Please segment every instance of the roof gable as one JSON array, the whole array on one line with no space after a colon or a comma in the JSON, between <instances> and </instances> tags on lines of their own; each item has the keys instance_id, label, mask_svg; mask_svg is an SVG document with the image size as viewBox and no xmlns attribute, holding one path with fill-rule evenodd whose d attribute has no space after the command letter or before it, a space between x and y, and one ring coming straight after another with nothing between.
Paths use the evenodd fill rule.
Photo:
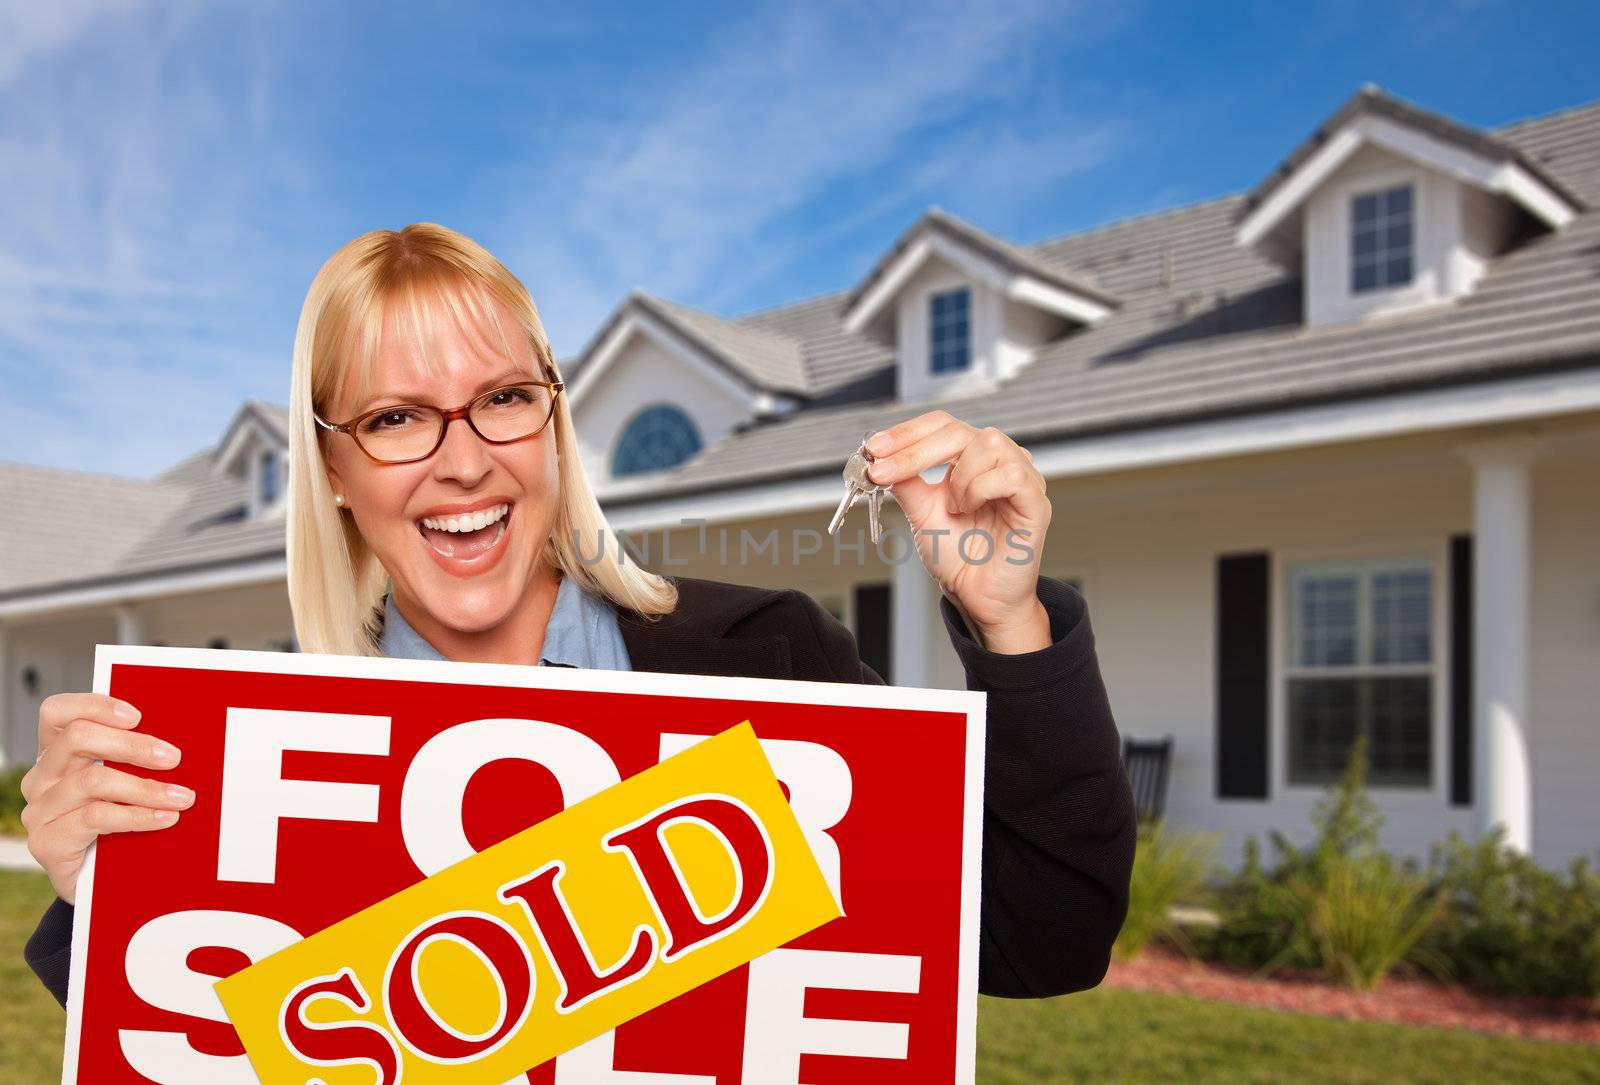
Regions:
<instances>
[{"instance_id":1,"label":"roof gable","mask_svg":"<svg viewBox=\"0 0 1600 1085\"><path fill-rule=\"evenodd\" d=\"M857 334L875 322L904 285L931 259L940 257L1007 297L1087 325L1101 319L1120 305L1118 299L1084 276L1045 262L1028 251L985 232L937 208L932 208L908 228L849 294L840 310L845 331Z\"/></svg>"},{"instance_id":2,"label":"roof gable","mask_svg":"<svg viewBox=\"0 0 1600 1085\"><path fill-rule=\"evenodd\" d=\"M804 397L811 392L802 344L794 338L740 322L727 320L634 290L616 310L575 359L569 397L575 405L634 333L647 335L690 364L697 364L743 398L769 398L775 395Z\"/></svg>"},{"instance_id":3,"label":"roof gable","mask_svg":"<svg viewBox=\"0 0 1600 1085\"><path fill-rule=\"evenodd\" d=\"M288 418L286 409L251 398L234 416L217 445L212 464L213 470L223 473L233 470L239 458L252 445L252 438L282 452L288 447Z\"/></svg>"},{"instance_id":4,"label":"roof gable","mask_svg":"<svg viewBox=\"0 0 1600 1085\"><path fill-rule=\"evenodd\" d=\"M1364 146L1376 146L1465 183L1510 199L1548 226L1559 228L1568 224L1584 208L1582 201L1540 164L1508 142L1394 98L1372 84L1362 88L1290 154L1276 170L1246 197L1237 229L1237 242L1248 247L1266 241L1289 223L1312 192Z\"/></svg>"}]
</instances>

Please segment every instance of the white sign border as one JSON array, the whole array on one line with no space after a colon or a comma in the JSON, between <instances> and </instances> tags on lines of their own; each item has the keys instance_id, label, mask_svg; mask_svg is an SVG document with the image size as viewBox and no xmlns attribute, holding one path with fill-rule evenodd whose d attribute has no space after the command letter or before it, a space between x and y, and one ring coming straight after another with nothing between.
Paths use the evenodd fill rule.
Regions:
<instances>
[{"instance_id":1,"label":"white sign border","mask_svg":"<svg viewBox=\"0 0 1600 1085\"><path fill-rule=\"evenodd\" d=\"M99 644L95 650L93 692L109 695L113 668L119 665L494 686L689 697L717 700L778 700L798 704L951 712L966 716L956 1037L954 1085L971 1085L975 1080L977 998L986 717L986 696L983 692L776 679L580 669L576 668L258 651ZM82 1022L82 1009L97 847L90 845L76 883L62 1085L76 1085Z\"/></svg>"}]
</instances>

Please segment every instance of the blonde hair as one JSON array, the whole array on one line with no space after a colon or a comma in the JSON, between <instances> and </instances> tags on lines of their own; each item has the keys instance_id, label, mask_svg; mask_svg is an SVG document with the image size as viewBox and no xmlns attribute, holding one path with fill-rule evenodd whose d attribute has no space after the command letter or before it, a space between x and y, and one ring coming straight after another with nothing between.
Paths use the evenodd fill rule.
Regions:
<instances>
[{"instance_id":1,"label":"blonde hair","mask_svg":"<svg viewBox=\"0 0 1600 1085\"><path fill-rule=\"evenodd\" d=\"M511 353L493 301L515 314L518 332L528 337L541 370L536 379L561 380L535 305L525 286L480 244L438 224L418 223L397 231L372 231L345 244L321 267L306 296L296 333L290 400L290 469L287 517L288 586L297 639L303 652L376 656L381 607L389 576L350 519L334 503L313 411L326 411L345 381L353 380L358 391L371 386L377 349L386 322L396 322L410 332L414 347L428 341L426 330L447 319L476 332L494 328L507 355ZM550 537L539 559L617 605L650 618L672 612L678 592L671 581L626 562L603 542L610 531L581 464L566 396L559 395L552 424L559 458L559 502ZM599 558L579 557L575 546L598 541Z\"/></svg>"}]
</instances>

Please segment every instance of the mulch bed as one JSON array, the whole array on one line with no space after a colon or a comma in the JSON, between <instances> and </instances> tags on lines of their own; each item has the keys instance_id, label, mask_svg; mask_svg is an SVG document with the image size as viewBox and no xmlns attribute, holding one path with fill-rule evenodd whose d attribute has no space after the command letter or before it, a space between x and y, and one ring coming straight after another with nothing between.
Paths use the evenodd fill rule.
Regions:
<instances>
[{"instance_id":1,"label":"mulch bed","mask_svg":"<svg viewBox=\"0 0 1600 1085\"><path fill-rule=\"evenodd\" d=\"M1327 984L1317 976L1285 969L1266 977L1254 977L1249 971L1216 963L1188 959L1174 949L1152 945L1135 962L1114 962L1103 984L1114 988L1179 994L1277 1010L1408 1025L1453 1028L1547 1040L1600 1045L1600 1009L1587 999L1487 994L1445 985L1429 978L1388 976L1373 992L1360 993Z\"/></svg>"}]
</instances>

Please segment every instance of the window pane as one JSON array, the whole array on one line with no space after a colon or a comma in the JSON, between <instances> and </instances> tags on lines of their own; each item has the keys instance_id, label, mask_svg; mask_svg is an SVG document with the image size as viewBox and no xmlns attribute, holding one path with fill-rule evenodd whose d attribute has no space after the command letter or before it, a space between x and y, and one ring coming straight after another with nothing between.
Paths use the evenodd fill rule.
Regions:
<instances>
[{"instance_id":1,"label":"window pane","mask_svg":"<svg viewBox=\"0 0 1600 1085\"><path fill-rule=\"evenodd\" d=\"M929 304L929 364L931 372L938 373L966 369L970 360L970 329L968 315L970 292L964 289L931 296Z\"/></svg>"},{"instance_id":2,"label":"window pane","mask_svg":"<svg viewBox=\"0 0 1600 1085\"><path fill-rule=\"evenodd\" d=\"M1403 185L1378 192L1357 196L1351 200L1351 293L1358 293L1389 287L1403 286L1412 281L1415 233L1413 219L1413 195L1411 186Z\"/></svg>"},{"instance_id":3,"label":"window pane","mask_svg":"<svg viewBox=\"0 0 1600 1085\"><path fill-rule=\"evenodd\" d=\"M692 420L682 410L670 405L660 404L645 409L630 422L616 446L612 461L612 474L616 476L662 470L677 465L698 452L701 447L701 438Z\"/></svg>"},{"instance_id":4,"label":"window pane","mask_svg":"<svg viewBox=\"0 0 1600 1085\"><path fill-rule=\"evenodd\" d=\"M1368 780L1375 786L1427 787L1431 782L1431 679L1426 676L1383 678L1293 679L1288 686L1288 733L1289 777L1290 783L1322 785L1336 781L1345 768L1356 737L1363 734L1368 738Z\"/></svg>"},{"instance_id":5,"label":"window pane","mask_svg":"<svg viewBox=\"0 0 1600 1085\"><path fill-rule=\"evenodd\" d=\"M1294 663L1300 666L1350 665L1356 662L1357 612L1357 583L1354 576L1348 574L1307 575L1298 578L1295 602L1299 637Z\"/></svg>"},{"instance_id":6,"label":"window pane","mask_svg":"<svg viewBox=\"0 0 1600 1085\"><path fill-rule=\"evenodd\" d=\"M1369 750L1369 781L1375 785L1428 786L1431 777L1430 708L1431 679L1425 676L1364 679L1367 686Z\"/></svg>"},{"instance_id":7,"label":"window pane","mask_svg":"<svg viewBox=\"0 0 1600 1085\"><path fill-rule=\"evenodd\" d=\"M1426 569L1379 571L1372 577L1372 663L1428 663L1431 658L1431 575Z\"/></svg>"},{"instance_id":8,"label":"window pane","mask_svg":"<svg viewBox=\"0 0 1600 1085\"><path fill-rule=\"evenodd\" d=\"M1348 679L1293 679L1288 686L1288 733L1289 779L1291 783L1321 784L1336 780L1344 767L1358 728L1357 681Z\"/></svg>"}]
</instances>

